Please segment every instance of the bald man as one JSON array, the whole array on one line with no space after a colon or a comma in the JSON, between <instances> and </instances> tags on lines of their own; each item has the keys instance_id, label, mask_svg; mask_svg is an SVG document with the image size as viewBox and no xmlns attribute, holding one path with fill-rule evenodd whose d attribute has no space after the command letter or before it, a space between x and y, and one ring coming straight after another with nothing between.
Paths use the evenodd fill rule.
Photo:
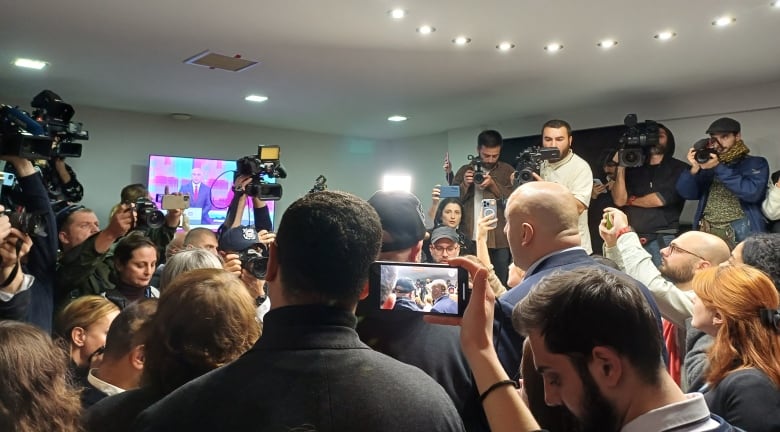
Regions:
<instances>
[{"instance_id":1,"label":"bald man","mask_svg":"<svg viewBox=\"0 0 780 432\"><path fill-rule=\"evenodd\" d=\"M551 182L537 181L523 184L516 189L509 198L505 211L506 222L505 231L515 266L526 272L523 281L500 297L496 310L496 347L502 365L510 376L517 376L522 350L522 337L514 331L511 322L512 310L536 285L542 278L556 272L587 266L595 266L611 272L617 271L595 262L582 246L578 224L579 214L577 200L565 186ZM661 332L661 315L648 289L643 284L638 284L657 318L658 326Z\"/></svg>"},{"instance_id":2,"label":"bald man","mask_svg":"<svg viewBox=\"0 0 780 432\"><path fill-rule=\"evenodd\" d=\"M656 268L649 253L643 247L637 234L631 230L626 214L616 208L606 208L599 230L604 242L604 252L606 256L616 262L622 270L647 286L655 299L665 319L664 340L670 354L668 364L670 374L684 391L697 391L702 384L699 379L707 365L706 350L710 343L708 338L700 331L686 329L686 320L692 317L693 305L692 279L698 271L727 262L731 253L726 242L715 235L699 231L690 231L682 234L670 242L670 245L660 250L661 265ZM607 218L611 221L607 229Z\"/></svg>"},{"instance_id":3,"label":"bald man","mask_svg":"<svg viewBox=\"0 0 780 432\"><path fill-rule=\"evenodd\" d=\"M663 316L677 326L684 327L686 319L692 316L692 299L691 282L696 272L723 263L729 259L730 250L726 242L717 236L699 231L690 231L682 234L673 240L669 246L661 250L662 264L656 268L649 253L644 250L637 234L630 230L629 222L625 213L615 208L606 208L600 228L600 234L604 240L604 255L617 263L622 270L647 286L653 295ZM606 227L607 214L611 219L611 228Z\"/></svg>"}]
</instances>

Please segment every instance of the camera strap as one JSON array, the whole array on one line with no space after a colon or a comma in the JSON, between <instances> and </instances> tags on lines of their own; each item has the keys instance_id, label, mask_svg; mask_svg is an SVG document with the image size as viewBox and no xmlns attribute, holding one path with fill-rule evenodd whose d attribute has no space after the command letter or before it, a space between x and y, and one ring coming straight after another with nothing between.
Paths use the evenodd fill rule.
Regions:
<instances>
[{"instance_id":1,"label":"camera strap","mask_svg":"<svg viewBox=\"0 0 780 432\"><path fill-rule=\"evenodd\" d=\"M16 277L18 273L20 266L18 259L9 276L0 284L0 288L4 288L11 284ZM23 243L23 239L18 239L16 245L16 252L17 257L21 249Z\"/></svg>"}]
</instances>

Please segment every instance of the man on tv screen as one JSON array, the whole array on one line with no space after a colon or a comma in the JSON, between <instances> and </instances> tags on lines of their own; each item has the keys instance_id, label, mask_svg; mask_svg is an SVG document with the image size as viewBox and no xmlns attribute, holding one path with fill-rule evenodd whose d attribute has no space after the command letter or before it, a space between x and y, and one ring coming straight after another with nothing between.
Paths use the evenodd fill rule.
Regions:
<instances>
[{"instance_id":1,"label":"man on tv screen","mask_svg":"<svg viewBox=\"0 0 780 432\"><path fill-rule=\"evenodd\" d=\"M211 188L202 182L203 174L201 167L194 167L191 172L191 182L182 185L179 192L190 196L190 208L198 208L202 209L201 216L201 224L211 224L212 220L209 216L209 212L211 209Z\"/></svg>"}]
</instances>

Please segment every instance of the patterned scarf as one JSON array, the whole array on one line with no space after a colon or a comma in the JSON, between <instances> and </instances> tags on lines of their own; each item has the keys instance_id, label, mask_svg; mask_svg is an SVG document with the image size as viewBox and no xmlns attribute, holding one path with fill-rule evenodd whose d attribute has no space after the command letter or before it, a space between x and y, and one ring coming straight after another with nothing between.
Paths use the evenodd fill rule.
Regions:
<instances>
[{"instance_id":1,"label":"patterned scarf","mask_svg":"<svg viewBox=\"0 0 780 432\"><path fill-rule=\"evenodd\" d=\"M749 150L746 146L743 140L740 139L730 148L724 152L718 155L719 160L724 163L731 163L737 161L741 159L749 153Z\"/></svg>"}]
</instances>

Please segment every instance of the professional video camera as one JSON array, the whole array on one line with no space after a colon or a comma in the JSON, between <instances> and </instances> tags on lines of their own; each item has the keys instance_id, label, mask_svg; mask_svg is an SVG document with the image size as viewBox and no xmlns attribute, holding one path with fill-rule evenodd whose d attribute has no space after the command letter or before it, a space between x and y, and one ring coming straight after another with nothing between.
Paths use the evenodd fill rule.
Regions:
<instances>
[{"instance_id":1,"label":"professional video camera","mask_svg":"<svg viewBox=\"0 0 780 432\"><path fill-rule=\"evenodd\" d=\"M628 114L624 120L624 124L627 129L620 138L618 151L619 165L625 167L638 167L643 165L646 155L651 147L658 145L659 141L659 126L655 121L647 120L639 124L636 114Z\"/></svg>"},{"instance_id":2,"label":"professional video camera","mask_svg":"<svg viewBox=\"0 0 780 432\"><path fill-rule=\"evenodd\" d=\"M468 155L468 159L473 167L474 174L473 179L474 183L481 184L485 179L485 174L488 174L484 169L482 160L480 156Z\"/></svg>"},{"instance_id":3,"label":"professional video camera","mask_svg":"<svg viewBox=\"0 0 780 432\"><path fill-rule=\"evenodd\" d=\"M50 159L53 152L53 139L46 134L43 127L19 108L0 104L0 155L21 157L27 159Z\"/></svg>"},{"instance_id":4,"label":"professional video camera","mask_svg":"<svg viewBox=\"0 0 780 432\"><path fill-rule=\"evenodd\" d=\"M159 210L154 202L145 197L140 197L133 203L136 214L135 222L131 230L147 231L148 229L161 228L165 223L165 215Z\"/></svg>"},{"instance_id":5,"label":"professional video camera","mask_svg":"<svg viewBox=\"0 0 780 432\"><path fill-rule=\"evenodd\" d=\"M268 257L263 255L263 253L250 247L249 249L239 252L239 259L240 259L242 268L246 270L257 279L265 279L268 262Z\"/></svg>"},{"instance_id":6,"label":"professional video camera","mask_svg":"<svg viewBox=\"0 0 780 432\"><path fill-rule=\"evenodd\" d=\"M53 149L52 157L82 157L82 144L73 142L76 140L89 140L89 132L83 129L83 124L70 121L76 110L69 104L63 102L59 95L49 90L44 90L33 98L31 106L36 109L32 114L36 121L41 124L46 134L55 139L56 144Z\"/></svg>"},{"instance_id":7,"label":"professional video camera","mask_svg":"<svg viewBox=\"0 0 780 432\"><path fill-rule=\"evenodd\" d=\"M518 186L527 182L534 181L533 174L540 174L541 165L542 161L555 160L560 158L560 150L556 148L534 147L526 149L516 157L516 166L514 176L514 186Z\"/></svg>"},{"instance_id":8,"label":"professional video camera","mask_svg":"<svg viewBox=\"0 0 780 432\"><path fill-rule=\"evenodd\" d=\"M716 150L710 147L711 139L709 138L703 138L694 143L693 147L695 151L694 157L697 163L702 164L707 163L710 159L710 155L717 154Z\"/></svg>"},{"instance_id":9,"label":"professional video camera","mask_svg":"<svg viewBox=\"0 0 780 432\"><path fill-rule=\"evenodd\" d=\"M268 183L264 178L286 178L287 174L280 162L280 146L268 146L258 145L258 154L243 157L237 160L237 166L236 171L237 175L252 176L252 181L243 189L246 195L258 198L262 200L279 200L282 196L282 184Z\"/></svg>"}]
</instances>

